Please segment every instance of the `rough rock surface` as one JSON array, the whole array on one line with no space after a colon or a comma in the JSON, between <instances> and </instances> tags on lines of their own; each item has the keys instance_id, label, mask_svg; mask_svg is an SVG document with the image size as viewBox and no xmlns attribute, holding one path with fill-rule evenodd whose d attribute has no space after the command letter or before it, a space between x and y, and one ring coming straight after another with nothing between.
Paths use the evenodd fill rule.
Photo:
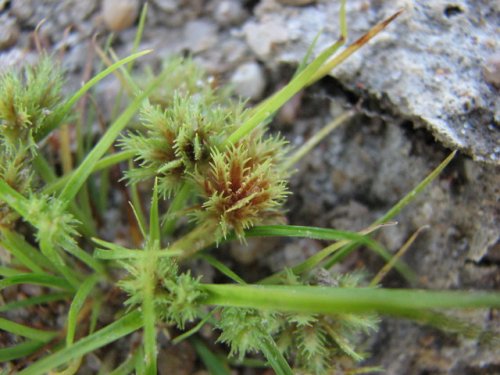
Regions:
<instances>
[{"instance_id":1,"label":"rough rock surface","mask_svg":"<svg viewBox=\"0 0 500 375\"><path fill-rule=\"evenodd\" d=\"M463 151L450 166L413 204L398 215L398 226L380 231L379 238L391 251L396 251L416 229L426 225L431 227L422 233L405 258L419 276L419 286L425 288L500 289L500 202L500 129L500 105L498 87L498 39L500 6L496 0L413 1L348 0L347 15L350 42L402 6L406 11L380 35L333 72L333 77L313 86L287 108L287 119L272 125L286 135L292 144L298 145L344 110L362 100L361 115L332 134L299 164L290 188L294 193L288 204L290 223L356 230L362 228L381 215L413 187L455 147ZM305 6L291 6L289 1L267 0L241 2L237 0L152 0L142 46L156 50L135 65L155 65L166 56L187 52L221 80L228 80L242 65L257 61L264 70L268 93L289 79L315 35L323 27L317 50L337 38L338 32L338 1L296 1ZM0 0L0 16L16 20L20 33L14 46L0 53L0 68L36 58L32 32L42 19L47 20L40 26L39 37L42 46L57 51L71 75L70 86L77 87L85 76L87 63L93 55L89 37L100 31L102 46L106 37L101 11L102 1L50 0ZM500 374L499 351L475 342L403 321L387 319L378 335L368 343L374 355L368 364L384 366L388 374ZM233 248L229 262L244 278L297 263L319 249L322 244L316 241L289 241L283 246L270 241L251 244L251 249ZM366 250L348 258L339 268L346 270L362 266L375 273L383 263ZM472 312L462 317L492 330L500 328L498 311ZM116 34L114 48L121 57L130 52L136 29L132 26ZM98 92L102 106L111 108L120 85L110 79ZM385 285L406 286L396 274L390 274ZM90 366L82 373L92 373Z\"/></svg>"},{"instance_id":2,"label":"rough rock surface","mask_svg":"<svg viewBox=\"0 0 500 375\"><path fill-rule=\"evenodd\" d=\"M401 0L368 2L364 0L350 0L347 6L347 17L351 42L377 22L387 17L400 8L405 12L385 31L371 43L369 48L363 48L332 74L351 90L360 90L387 101L400 114L430 129L438 140L451 147L460 149L478 160L500 165L500 118L499 91L484 75L492 56L500 49L498 37L500 21L500 4L496 1L473 1L459 0L417 1ZM262 0L257 9L257 19L251 23L252 29L247 32L248 39L255 31L270 25L280 29L280 34L274 31L272 35L288 35L288 40L280 39L274 50L252 47L257 54L276 61L299 62L319 30L324 29L318 45L324 47L338 36L338 3L331 1L320 2L316 5L298 8L281 6L274 0Z\"/></svg>"}]
</instances>

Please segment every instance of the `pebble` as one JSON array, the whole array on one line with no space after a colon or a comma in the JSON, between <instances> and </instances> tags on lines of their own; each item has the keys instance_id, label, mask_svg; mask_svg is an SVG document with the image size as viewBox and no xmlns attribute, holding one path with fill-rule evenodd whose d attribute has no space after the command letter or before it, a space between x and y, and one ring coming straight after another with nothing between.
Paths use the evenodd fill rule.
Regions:
<instances>
[{"instance_id":1,"label":"pebble","mask_svg":"<svg viewBox=\"0 0 500 375\"><path fill-rule=\"evenodd\" d=\"M11 5L11 9L10 9L12 13L18 20L22 22L26 21L33 15L35 11L34 9L34 5L32 0L12 0Z\"/></svg>"},{"instance_id":2,"label":"pebble","mask_svg":"<svg viewBox=\"0 0 500 375\"><path fill-rule=\"evenodd\" d=\"M6 49L12 46L17 42L19 35L20 31L15 19L14 18L10 18L5 14L0 17L0 50Z\"/></svg>"},{"instance_id":3,"label":"pebble","mask_svg":"<svg viewBox=\"0 0 500 375\"><path fill-rule=\"evenodd\" d=\"M256 100L261 98L264 92L266 85L265 75L261 66L256 62L247 62L247 63L240 65L231 77L231 84L234 85L235 90L238 95L244 98L248 98L252 100Z\"/></svg>"},{"instance_id":4,"label":"pebble","mask_svg":"<svg viewBox=\"0 0 500 375\"><path fill-rule=\"evenodd\" d=\"M279 3L287 5L298 6L302 6L312 4L316 2L316 0L278 0Z\"/></svg>"},{"instance_id":5,"label":"pebble","mask_svg":"<svg viewBox=\"0 0 500 375\"><path fill-rule=\"evenodd\" d=\"M240 23L244 20L246 16L246 12L241 2L234 0L224 0L219 3L215 8L213 14L214 18L219 25L224 26L236 25Z\"/></svg>"},{"instance_id":6,"label":"pebble","mask_svg":"<svg viewBox=\"0 0 500 375\"><path fill-rule=\"evenodd\" d=\"M217 42L217 28L215 24L209 20L199 19L187 23L184 30L184 34L186 42L186 48L195 53L201 52L209 49L215 46Z\"/></svg>"},{"instance_id":7,"label":"pebble","mask_svg":"<svg viewBox=\"0 0 500 375\"><path fill-rule=\"evenodd\" d=\"M171 13L177 10L180 5L180 1L178 0L153 0L153 3L159 8L163 11Z\"/></svg>"},{"instance_id":8,"label":"pebble","mask_svg":"<svg viewBox=\"0 0 500 375\"><path fill-rule=\"evenodd\" d=\"M112 31L121 31L131 26L136 19L139 11L139 0L104 0L102 6L102 14L106 27Z\"/></svg>"},{"instance_id":9,"label":"pebble","mask_svg":"<svg viewBox=\"0 0 500 375\"><path fill-rule=\"evenodd\" d=\"M247 43L252 50L261 58L268 58L273 49L278 44L286 43L289 39L289 35L283 20L277 19L270 19L266 21L258 24L254 22L250 22L245 25L244 30Z\"/></svg>"},{"instance_id":10,"label":"pebble","mask_svg":"<svg viewBox=\"0 0 500 375\"><path fill-rule=\"evenodd\" d=\"M486 81L500 88L500 52L497 52L489 57L486 61L483 67L483 74Z\"/></svg>"}]
</instances>

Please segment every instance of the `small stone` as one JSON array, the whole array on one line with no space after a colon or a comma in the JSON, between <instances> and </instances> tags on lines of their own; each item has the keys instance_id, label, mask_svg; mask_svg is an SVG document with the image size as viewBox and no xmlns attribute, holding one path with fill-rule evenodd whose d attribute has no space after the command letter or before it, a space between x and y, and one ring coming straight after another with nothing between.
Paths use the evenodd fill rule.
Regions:
<instances>
[{"instance_id":1,"label":"small stone","mask_svg":"<svg viewBox=\"0 0 500 375\"><path fill-rule=\"evenodd\" d=\"M278 44L287 42L289 39L289 34L283 21L279 19L269 19L268 21L258 24L254 22L250 22L245 25L244 31L248 45L257 55L263 58L268 58L274 47Z\"/></svg>"},{"instance_id":2,"label":"small stone","mask_svg":"<svg viewBox=\"0 0 500 375\"><path fill-rule=\"evenodd\" d=\"M483 67L483 74L486 81L500 88L500 51L490 56L486 61Z\"/></svg>"},{"instance_id":3,"label":"small stone","mask_svg":"<svg viewBox=\"0 0 500 375\"><path fill-rule=\"evenodd\" d=\"M216 25L212 22L208 20L198 19L187 23L184 30L186 43L186 48L187 48L194 53L202 52L211 48L217 43L217 29Z\"/></svg>"},{"instance_id":4,"label":"small stone","mask_svg":"<svg viewBox=\"0 0 500 375\"><path fill-rule=\"evenodd\" d=\"M231 81L232 85L234 85L236 93L243 98L248 98L254 100L260 99L265 90L266 82L263 70L259 64L255 62L248 62L238 67L238 69L232 74Z\"/></svg>"},{"instance_id":5,"label":"small stone","mask_svg":"<svg viewBox=\"0 0 500 375\"><path fill-rule=\"evenodd\" d=\"M102 6L102 13L105 24L110 31L120 31L129 27L133 24L137 17L139 9L139 0L104 0Z\"/></svg>"},{"instance_id":6,"label":"small stone","mask_svg":"<svg viewBox=\"0 0 500 375\"><path fill-rule=\"evenodd\" d=\"M14 16L20 21L26 21L34 14L35 10L35 5L34 5L32 0L13 0L11 3L11 11Z\"/></svg>"},{"instance_id":7,"label":"small stone","mask_svg":"<svg viewBox=\"0 0 500 375\"><path fill-rule=\"evenodd\" d=\"M0 50L6 49L12 46L16 43L20 33L19 28L14 18L10 18L5 14L0 17Z\"/></svg>"},{"instance_id":8,"label":"small stone","mask_svg":"<svg viewBox=\"0 0 500 375\"><path fill-rule=\"evenodd\" d=\"M163 11L170 13L172 13L177 10L180 5L180 1L178 0L153 0L153 3L159 8Z\"/></svg>"},{"instance_id":9,"label":"small stone","mask_svg":"<svg viewBox=\"0 0 500 375\"><path fill-rule=\"evenodd\" d=\"M217 4L213 14L215 19L219 25L224 26L236 25L240 23L245 19L246 13L240 1L230 0L225 0Z\"/></svg>"}]
</instances>

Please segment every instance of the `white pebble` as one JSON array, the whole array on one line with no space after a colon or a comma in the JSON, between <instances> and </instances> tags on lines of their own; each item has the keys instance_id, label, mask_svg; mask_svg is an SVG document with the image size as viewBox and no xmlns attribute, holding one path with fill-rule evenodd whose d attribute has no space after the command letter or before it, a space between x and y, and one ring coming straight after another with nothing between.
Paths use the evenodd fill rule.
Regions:
<instances>
[{"instance_id":1,"label":"white pebble","mask_svg":"<svg viewBox=\"0 0 500 375\"><path fill-rule=\"evenodd\" d=\"M238 67L238 68L233 74L231 78L231 83L234 85L236 93L243 98L248 98L254 100L260 99L264 92L266 84L265 78L263 70L259 64L255 62L248 62Z\"/></svg>"},{"instance_id":2,"label":"white pebble","mask_svg":"<svg viewBox=\"0 0 500 375\"><path fill-rule=\"evenodd\" d=\"M102 13L104 21L108 29L112 31L120 31L129 27L133 24L137 17L139 9L139 0L104 0L102 6Z\"/></svg>"}]
</instances>

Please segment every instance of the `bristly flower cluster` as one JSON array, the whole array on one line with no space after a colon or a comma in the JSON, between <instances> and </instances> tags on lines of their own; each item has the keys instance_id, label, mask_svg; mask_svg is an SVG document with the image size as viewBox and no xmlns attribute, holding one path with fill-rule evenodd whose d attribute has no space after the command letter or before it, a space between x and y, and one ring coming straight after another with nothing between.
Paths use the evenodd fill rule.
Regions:
<instances>
[{"instance_id":1,"label":"bristly flower cluster","mask_svg":"<svg viewBox=\"0 0 500 375\"><path fill-rule=\"evenodd\" d=\"M228 131L234 130L236 125L241 121L242 110L237 111L213 104L209 109L206 104L195 98L175 94L171 106L165 109L157 105L148 104L144 105L141 111L141 118L144 129L143 133L132 134L123 140L123 149L135 151L139 167L128 171L126 175L132 183L157 176L159 190L162 195L168 196L176 192L189 175L197 169L205 169L210 159L210 150L220 144L224 139Z\"/></svg>"},{"instance_id":2,"label":"bristly flower cluster","mask_svg":"<svg viewBox=\"0 0 500 375\"><path fill-rule=\"evenodd\" d=\"M74 238L78 235L76 227L79 223L71 214L67 212L65 206L62 201L56 198L43 195L33 195L29 197L28 217L25 219L37 229L37 239L40 241L45 241L51 244L66 250L76 244Z\"/></svg>"},{"instance_id":3,"label":"bristly flower cluster","mask_svg":"<svg viewBox=\"0 0 500 375\"><path fill-rule=\"evenodd\" d=\"M248 144L243 142L220 151L216 149L212 149L210 167L208 171L201 172L197 170L194 177L200 188L200 195L204 202L199 210L194 211L193 215L198 223L204 223L208 221L219 224L217 238L226 237L229 231L233 230L240 239L244 239L244 230L261 223L282 221L282 207L287 194L286 181L284 174L280 171L278 155L283 148L279 140L271 139L264 140L259 137Z\"/></svg>"},{"instance_id":4,"label":"bristly flower cluster","mask_svg":"<svg viewBox=\"0 0 500 375\"><path fill-rule=\"evenodd\" d=\"M36 151L36 136L46 128L62 120L62 99L61 88L63 81L62 72L49 56L43 56L35 65L27 65L18 70L12 69L0 74L0 177L18 192L25 196L29 195L32 189L33 177L31 162L33 155ZM0 200L0 227L11 228L20 216L10 207Z\"/></svg>"},{"instance_id":5,"label":"bristly flower cluster","mask_svg":"<svg viewBox=\"0 0 500 375\"><path fill-rule=\"evenodd\" d=\"M62 72L50 56L43 56L38 63L32 66L28 65L24 67L19 71L10 70L2 74L0 78L0 128L3 138L12 145L17 147L19 143L35 147L34 137L46 128L51 126L55 122L61 121L63 104L61 89L63 82Z\"/></svg>"},{"instance_id":6,"label":"bristly flower cluster","mask_svg":"<svg viewBox=\"0 0 500 375\"><path fill-rule=\"evenodd\" d=\"M349 366L349 362L359 362L365 358L364 353L359 352L357 348L360 336L376 330L378 323L378 317L372 314L349 314L341 313L333 315L285 313L259 311L255 309L228 307L221 314L218 327L222 332L218 340L230 345L230 355L237 355L242 359L246 353L258 351L264 340L273 339L283 354L291 360L300 373L313 374L323 374L330 373L335 369L341 373L345 372L346 368L340 370L339 366ZM338 287L359 287L363 280L363 275L358 273L340 275L329 273L325 270L321 283L328 282L329 286ZM313 285L287 270L283 282L288 285Z\"/></svg>"},{"instance_id":7,"label":"bristly flower cluster","mask_svg":"<svg viewBox=\"0 0 500 375\"><path fill-rule=\"evenodd\" d=\"M204 293L201 291L199 279L192 277L189 271L185 273L180 273L176 262L170 258L160 258L155 262L153 271L151 271L147 253L145 252L144 257L131 261L121 262L122 267L127 270L129 274L127 278L120 281L119 285L130 297L125 303L130 306L140 306L143 302L144 289L147 277L151 277L151 272L154 272L153 278L155 286L155 296L154 300L156 315L159 319L169 324L175 324L179 329L184 329L186 323L194 320L200 317L201 306L199 300L204 297Z\"/></svg>"},{"instance_id":8,"label":"bristly flower cluster","mask_svg":"<svg viewBox=\"0 0 500 375\"><path fill-rule=\"evenodd\" d=\"M214 228L214 241L218 241L234 230L242 241L244 230L258 224L282 221L282 207L287 194L287 180L290 173L282 166L287 143L280 137L266 136L261 128L256 130L232 145L226 145L225 140L249 117L241 102L232 100L227 89L213 89L206 75L190 61L175 60L167 64L169 74L166 80L166 86L171 92L163 102L157 98L144 105L141 112L142 130L128 135L122 141L123 149L134 152L138 167L127 172L126 176L132 184L142 180L156 178L160 192L164 196L170 196L175 193L186 183L194 187L201 201L189 211L193 219L206 227ZM180 69L179 64L187 66ZM184 76L181 81L177 75Z\"/></svg>"},{"instance_id":9,"label":"bristly flower cluster","mask_svg":"<svg viewBox=\"0 0 500 375\"><path fill-rule=\"evenodd\" d=\"M23 195L27 195L30 191L33 178L33 173L30 167L29 160L31 156L28 147L14 147L6 143L0 136L0 178L6 182L12 188ZM0 227L11 228L19 217L18 213L14 211L11 207L4 202L0 200Z\"/></svg>"}]
</instances>

